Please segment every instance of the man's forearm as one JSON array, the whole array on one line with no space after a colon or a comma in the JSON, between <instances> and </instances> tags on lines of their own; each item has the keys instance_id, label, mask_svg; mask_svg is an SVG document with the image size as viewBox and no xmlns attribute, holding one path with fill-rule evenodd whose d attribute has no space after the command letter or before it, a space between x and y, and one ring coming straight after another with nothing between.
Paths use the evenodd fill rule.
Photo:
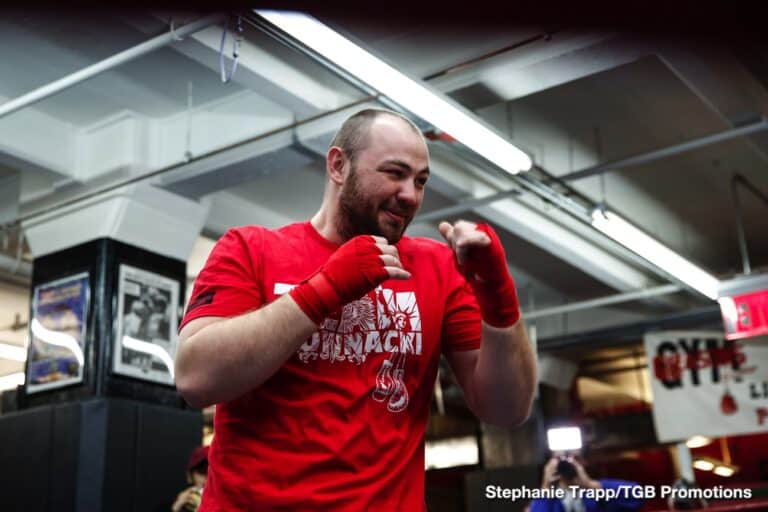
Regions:
<instances>
[{"instance_id":1,"label":"man's forearm","mask_svg":"<svg viewBox=\"0 0 768 512\"><path fill-rule=\"evenodd\" d=\"M218 321L204 327L180 343L176 365L176 383L180 392L191 405L202 407L231 400L257 387L273 375L317 328L317 327L287 295L260 309L235 317Z\"/></svg>"},{"instance_id":2,"label":"man's forearm","mask_svg":"<svg viewBox=\"0 0 768 512\"><path fill-rule=\"evenodd\" d=\"M482 330L482 343L474 376L474 397L478 415L486 422L504 426L514 426L523 422L529 416L537 381L535 357L522 320L507 328L496 328L483 323Z\"/></svg>"},{"instance_id":3,"label":"man's forearm","mask_svg":"<svg viewBox=\"0 0 768 512\"><path fill-rule=\"evenodd\" d=\"M513 426L523 422L529 415L536 383L535 358L520 317L519 301L514 282L509 272L505 251L496 233L489 225L459 221L454 225L442 221L437 228L455 253L459 268L474 292L482 320L482 341L480 350L468 351L469 355L451 354L452 364L458 375L469 406L478 417L490 423Z\"/></svg>"}]
</instances>

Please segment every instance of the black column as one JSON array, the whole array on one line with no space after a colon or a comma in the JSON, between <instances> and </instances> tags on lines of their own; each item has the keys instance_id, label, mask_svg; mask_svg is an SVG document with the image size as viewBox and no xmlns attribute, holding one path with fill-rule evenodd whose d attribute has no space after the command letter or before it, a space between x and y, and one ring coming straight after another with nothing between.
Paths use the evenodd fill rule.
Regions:
<instances>
[{"instance_id":1,"label":"black column","mask_svg":"<svg viewBox=\"0 0 768 512\"><path fill-rule=\"evenodd\" d=\"M4 509L14 511L56 512L79 511L149 512L170 506L177 493L185 487L185 468L187 459L193 447L201 443L202 415L197 411L178 409L131 400L111 398L95 398L66 404L44 405L0 416L0 437L4 445L0 459L0 477L3 483Z\"/></svg>"},{"instance_id":2,"label":"black column","mask_svg":"<svg viewBox=\"0 0 768 512\"><path fill-rule=\"evenodd\" d=\"M185 485L185 467L188 456L202 438L202 413L188 408L176 390L169 370L166 377L156 377L173 364L141 351L154 344L169 346L175 337L176 325L162 325L164 336L152 338L139 329L130 335L141 344L136 353L122 349L130 320L127 316L137 293L153 292L156 304L166 302L170 317L180 321L185 293L186 263L107 238L93 241L37 258L33 264L31 326L37 319L37 329L46 329L48 340L31 350L26 366L27 383L16 390L18 411L0 416L0 439L4 439L0 456L0 479L8 497L4 504L9 510L42 511L151 511L171 502ZM45 352L60 353L56 329L62 332L82 341L82 380L73 368L78 357L46 359ZM136 361L147 361L144 368L130 366ZM160 286L145 286L141 276L149 283L154 279ZM87 307L77 306L87 294ZM124 278L130 271L134 281Z\"/></svg>"}]
</instances>

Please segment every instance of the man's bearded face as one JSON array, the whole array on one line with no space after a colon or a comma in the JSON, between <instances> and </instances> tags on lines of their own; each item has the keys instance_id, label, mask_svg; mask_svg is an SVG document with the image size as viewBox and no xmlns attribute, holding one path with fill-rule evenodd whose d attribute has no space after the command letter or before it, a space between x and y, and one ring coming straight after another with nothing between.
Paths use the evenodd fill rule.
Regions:
<instances>
[{"instance_id":1,"label":"man's bearded face","mask_svg":"<svg viewBox=\"0 0 768 512\"><path fill-rule=\"evenodd\" d=\"M395 193L388 194L387 182L383 182L383 187L375 183L364 183L357 168L353 163L348 177L342 186L339 199L340 207L339 231L345 239L364 234L386 237L389 243L395 243L400 240L415 214L418 206L403 201L399 201ZM374 181L382 178L373 174Z\"/></svg>"}]
</instances>

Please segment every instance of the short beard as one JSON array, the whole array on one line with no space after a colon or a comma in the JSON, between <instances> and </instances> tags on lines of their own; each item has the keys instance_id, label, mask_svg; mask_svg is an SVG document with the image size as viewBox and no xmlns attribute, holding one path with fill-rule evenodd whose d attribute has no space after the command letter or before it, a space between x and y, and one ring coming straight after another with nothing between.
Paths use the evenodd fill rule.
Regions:
<instances>
[{"instance_id":1,"label":"short beard","mask_svg":"<svg viewBox=\"0 0 768 512\"><path fill-rule=\"evenodd\" d=\"M339 198L339 213L336 223L337 230L344 241L359 235L371 235L385 237L390 244L396 243L401 239L409 221L404 222L402 230L387 233L378 222L379 206L366 199L360 189L356 166L352 163L348 178L342 186Z\"/></svg>"}]
</instances>

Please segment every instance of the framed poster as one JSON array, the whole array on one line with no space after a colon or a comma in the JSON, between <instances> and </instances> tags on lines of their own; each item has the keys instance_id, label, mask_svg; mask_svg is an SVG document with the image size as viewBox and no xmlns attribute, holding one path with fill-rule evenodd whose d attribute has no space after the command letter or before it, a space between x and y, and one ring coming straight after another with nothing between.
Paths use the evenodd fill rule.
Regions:
<instances>
[{"instance_id":1,"label":"framed poster","mask_svg":"<svg viewBox=\"0 0 768 512\"><path fill-rule=\"evenodd\" d=\"M85 272L39 285L34 288L30 326L30 344L26 374L26 390L28 394L80 383L83 381L86 326L90 294L89 274Z\"/></svg>"},{"instance_id":2,"label":"framed poster","mask_svg":"<svg viewBox=\"0 0 768 512\"><path fill-rule=\"evenodd\" d=\"M113 353L113 373L140 379L174 386L174 363L177 345L178 305L180 286L178 281L161 275L120 263L119 270L116 337Z\"/></svg>"}]
</instances>

